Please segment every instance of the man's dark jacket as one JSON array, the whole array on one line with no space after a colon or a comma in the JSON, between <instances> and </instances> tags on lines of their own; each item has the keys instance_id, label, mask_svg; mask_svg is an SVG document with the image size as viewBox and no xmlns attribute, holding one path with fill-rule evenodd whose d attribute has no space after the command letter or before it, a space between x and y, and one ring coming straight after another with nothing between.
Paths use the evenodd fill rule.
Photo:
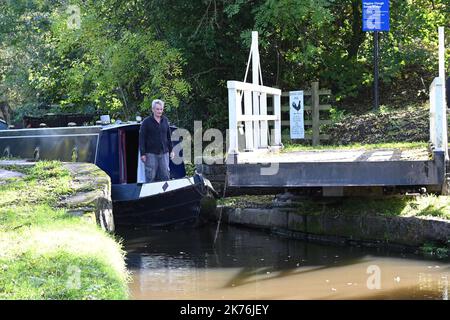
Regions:
<instances>
[{"instance_id":1,"label":"man's dark jacket","mask_svg":"<svg viewBox=\"0 0 450 320\"><path fill-rule=\"evenodd\" d=\"M152 115L145 118L141 125L139 135L139 145L141 156L147 153L160 154L170 152L172 152L173 147L171 139L171 133L168 118L164 116L161 117L161 120L159 124Z\"/></svg>"}]
</instances>

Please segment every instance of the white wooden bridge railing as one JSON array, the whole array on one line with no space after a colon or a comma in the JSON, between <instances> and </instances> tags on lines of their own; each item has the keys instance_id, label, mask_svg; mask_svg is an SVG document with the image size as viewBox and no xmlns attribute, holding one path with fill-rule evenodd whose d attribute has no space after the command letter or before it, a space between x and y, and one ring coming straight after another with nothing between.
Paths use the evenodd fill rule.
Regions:
<instances>
[{"instance_id":1,"label":"white wooden bridge railing","mask_svg":"<svg viewBox=\"0 0 450 320\"><path fill-rule=\"evenodd\" d=\"M430 140L433 146L435 151L441 151L445 152L446 160L448 160L448 156L447 119L447 112L445 102L445 91L443 78L437 76L432 83L430 87Z\"/></svg>"},{"instance_id":2,"label":"white wooden bridge railing","mask_svg":"<svg viewBox=\"0 0 450 320\"><path fill-rule=\"evenodd\" d=\"M239 154L238 135L238 127L242 121L245 125L245 150L250 151L265 149L274 146L281 147L281 90L279 89L244 82L234 81L227 81L229 108L229 138L230 140L228 154ZM267 95L273 95L274 115L267 115ZM272 139L269 133L268 121L274 121L274 134Z\"/></svg>"}]
</instances>

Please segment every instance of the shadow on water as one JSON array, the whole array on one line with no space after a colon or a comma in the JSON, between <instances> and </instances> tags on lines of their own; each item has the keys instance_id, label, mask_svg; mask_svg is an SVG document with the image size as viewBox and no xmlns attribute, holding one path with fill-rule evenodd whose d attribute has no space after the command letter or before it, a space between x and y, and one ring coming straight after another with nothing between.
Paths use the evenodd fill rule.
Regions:
<instances>
[{"instance_id":1,"label":"shadow on water","mask_svg":"<svg viewBox=\"0 0 450 320\"><path fill-rule=\"evenodd\" d=\"M252 271L255 267L270 271L280 270L287 271L298 266L297 264L317 266L322 265L334 266L344 260L350 263L358 263L360 254L365 255L358 247L346 248L343 252L342 247L325 246L293 239L289 239L270 234L266 232L231 226L222 226L215 242L215 230L213 225L207 225L200 228L172 229L122 229L117 232L124 240L125 249L128 253L127 258L128 267L132 269L142 267L142 263L149 257L159 254L169 259L180 260L196 268L224 268L247 267ZM159 262L163 264L154 267L165 267L164 262Z\"/></svg>"},{"instance_id":2,"label":"shadow on water","mask_svg":"<svg viewBox=\"0 0 450 320\"><path fill-rule=\"evenodd\" d=\"M116 232L123 238L127 256L127 266L135 274L142 274L158 270L160 275L162 270L198 270L194 272L219 272L213 270L230 270L220 283L220 290L245 288L256 283L261 287L275 288L277 283L285 285L292 279L310 288L316 285L330 284L329 290L333 292L347 288L332 287L332 283L338 283L343 274L350 274L356 270L362 275L357 278L360 286L369 275L365 272L368 265L379 264L386 275L392 273L393 280L396 272L405 269L404 273L413 280L426 272L427 265L439 265L439 275L450 274L450 261L424 259L415 255L392 252L386 249L351 246L341 246L325 245L286 238L255 230L231 226L221 226L218 234L216 234L216 225L206 225L198 228L185 228L168 230L154 229L120 229ZM382 293L376 292L361 292L356 295L346 293L351 299L376 299L380 298L391 299L417 298L422 299L441 299L446 297L443 293L447 288L438 288L434 285L428 288L420 280L417 285L412 281L400 287L389 284ZM420 271L411 271L411 265L420 264ZM284 297L282 290L269 297ZM334 298L331 295L317 295L324 298ZM347 280L347 286L351 284L357 280ZM202 281L196 278L191 281ZM291 294L287 297L297 297ZM402 274L402 280L406 276Z\"/></svg>"}]
</instances>

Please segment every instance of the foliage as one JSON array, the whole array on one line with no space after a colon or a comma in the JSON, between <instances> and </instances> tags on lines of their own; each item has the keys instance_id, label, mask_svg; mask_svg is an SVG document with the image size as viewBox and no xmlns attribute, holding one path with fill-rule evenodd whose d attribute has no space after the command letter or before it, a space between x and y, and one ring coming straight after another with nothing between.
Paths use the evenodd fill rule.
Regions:
<instances>
[{"instance_id":1,"label":"foliage","mask_svg":"<svg viewBox=\"0 0 450 320\"><path fill-rule=\"evenodd\" d=\"M450 211L448 207L450 199L448 196L422 195L424 196L410 196L386 198L377 198L349 197L341 199L338 203L323 204L312 201L305 201L300 204L302 213L312 213L323 212L323 210L330 214L353 214L357 213L366 215L371 214L376 214L388 216L426 216L437 217L445 219L450 219Z\"/></svg>"},{"instance_id":2,"label":"foliage","mask_svg":"<svg viewBox=\"0 0 450 320\"><path fill-rule=\"evenodd\" d=\"M429 110L426 104L414 104L402 109L394 108L390 106L381 106L380 110L362 115L349 115L334 123L328 126L326 131L330 136L329 144L345 145L357 143L366 144L374 144L394 142L420 142L429 140Z\"/></svg>"},{"instance_id":3,"label":"foliage","mask_svg":"<svg viewBox=\"0 0 450 320\"><path fill-rule=\"evenodd\" d=\"M450 248L446 247L439 243L433 242L427 242L421 247L420 248L421 252L422 252L426 255L431 256L435 256L438 258L445 259L450 257ZM450 244L450 241L447 243Z\"/></svg>"},{"instance_id":4,"label":"foliage","mask_svg":"<svg viewBox=\"0 0 450 320\"><path fill-rule=\"evenodd\" d=\"M254 207L258 208L269 207L273 206L273 202L275 198L273 195L247 195L245 196L239 196L222 198L217 201L218 205L227 206L237 208L247 208Z\"/></svg>"},{"instance_id":5,"label":"foliage","mask_svg":"<svg viewBox=\"0 0 450 320\"><path fill-rule=\"evenodd\" d=\"M330 121L331 119L332 123L340 122L344 119L346 115L344 110L340 110L335 107L332 107L329 112L330 116Z\"/></svg>"},{"instance_id":6,"label":"foliage","mask_svg":"<svg viewBox=\"0 0 450 320\"><path fill-rule=\"evenodd\" d=\"M196 164L190 163L185 163L184 166L185 164L186 172L186 176L190 177L194 175L196 170L195 165Z\"/></svg>"},{"instance_id":7,"label":"foliage","mask_svg":"<svg viewBox=\"0 0 450 320\"><path fill-rule=\"evenodd\" d=\"M184 62L178 50L169 46L167 41L156 39L154 29L138 30L130 30L121 23L100 15L96 2L73 2L81 9L80 28L71 28L67 22L70 17L65 1L53 1L52 5L47 1L27 1L26 4L21 2L9 2L1 4L2 8L11 13L11 18L20 21L27 20L30 15L39 17L38 21L31 19L32 30L17 34L12 30L1 29L0 55L11 58L3 63L2 84L4 99L11 99L11 104L19 105L58 105L61 112L83 112L94 109L112 113L112 117L133 118L139 112L148 112L152 98L163 98L168 108L178 108L181 99L187 97L191 86L182 78ZM16 91L9 96L15 96L15 100L5 96L8 90ZM33 54L26 55L29 50Z\"/></svg>"},{"instance_id":8,"label":"foliage","mask_svg":"<svg viewBox=\"0 0 450 320\"><path fill-rule=\"evenodd\" d=\"M203 120L205 128L214 127L224 130L227 126L227 80L243 80L250 44L250 30L259 31L261 63L265 85L281 87L284 91L309 87L312 81L320 81L321 87L331 89L339 109L348 112L366 111L371 94L373 43L371 33L362 32L361 1L357 0L212 0L196 1L174 0L100 0L72 1L71 4L78 5L81 13L80 28L70 29L67 24L72 15L67 11L67 0L20 0L0 2L0 102L6 101L15 109L21 105L56 105L62 111L83 111L87 108L111 112L115 118L133 118L136 113L148 113L151 99L156 97L166 99L170 118L180 126L192 129L193 120ZM402 105L406 102L427 99L428 87L437 70L437 26L450 27L447 17L449 8L448 0L417 0L413 1L391 1L391 31L380 34L380 75L383 104Z\"/></svg>"}]
</instances>

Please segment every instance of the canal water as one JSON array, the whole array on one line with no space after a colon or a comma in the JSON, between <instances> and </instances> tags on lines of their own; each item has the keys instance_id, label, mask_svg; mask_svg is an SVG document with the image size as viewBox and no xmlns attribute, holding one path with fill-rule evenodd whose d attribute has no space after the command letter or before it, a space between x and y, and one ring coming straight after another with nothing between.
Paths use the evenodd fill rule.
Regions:
<instances>
[{"instance_id":1,"label":"canal water","mask_svg":"<svg viewBox=\"0 0 450 320\"><path fill-rule=\"evenodd\" d=\"M127 257L127 265L132 274L130 289L131 299L314 299L431 299L448 300L450 276L450 261L434 258L424 258L420 256L365 247L325 245L287 238L252 229L211 224L203 227L171 230L119 230L119 235L123 236Z\"/></svg>"}]
</instances>

